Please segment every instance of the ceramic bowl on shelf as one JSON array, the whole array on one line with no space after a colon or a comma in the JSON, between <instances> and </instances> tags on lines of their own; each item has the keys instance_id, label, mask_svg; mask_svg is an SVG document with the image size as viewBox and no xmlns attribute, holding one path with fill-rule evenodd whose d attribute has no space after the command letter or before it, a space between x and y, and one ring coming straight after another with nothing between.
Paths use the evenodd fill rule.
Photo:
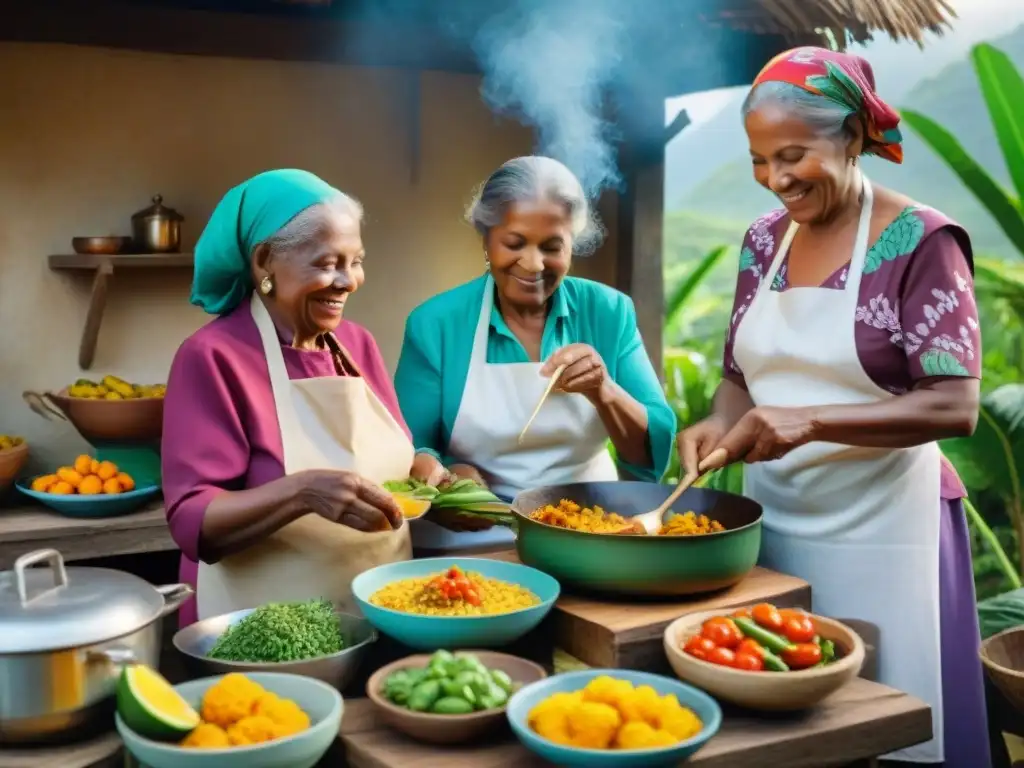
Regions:
<instances>
[{"instance_id":1,"label":"ceramic bowl on shelf","mask_svg":"<svg viewBox=\"0 0 1024 768\"><path fill-rule=\"evenodd\" d=\"M382 565L361 573L352 582L352 591L362 613L379 631L411 648L424 650L503 647L518 639L537 626L549 613L560 593L559 582L547 574L524 565L485 558L441 557L419 559ZM468 573L478 573L487 578L518 585L532 592L539 600L538 604L507 613L486 615L440 616L409 613L375 605L369 601L377 591L396 581L426 577L443 573L454 565Z\"/></svg>"},{"instance_id":2,"label":"ceramic bowl on shelf","mask_svg":"<svg viewBox=\"0 0 1024 768\"><path fill-rule=\"evenodd\" d=\"M93 444L111 443L124 444L136 443L159 444L162 433L164 398L152 397L120 400L91 399L70 397L66 387L55 393L23 392L23 398L33 411L49 420L70 422L85 440Z\"/></svg>"},{"instance_id":3,"label":"ceramic bowl on shelf","mask_svg":"<svg viewBox=\"0 0 1024 768\"><path fill-rule=\"evenodd\" d=\"M293 701L309 716L311 724L308 729L292 736L247 746L212 749L192 749L144 738L130 729L118 714L116 726L128 752L148 768L314 768L337 739L343 712L343 698L334 688L318 680L298 675L270 673L253 673L246 676L270 692ZM220 676L187 682L176 686L176 690L198 711L203 697L207 690L221 680Z\"/></svg>"},{"instance_id":4,"label":"ceramic bowl on shelf","mask_svg":"<svg viewBox=\"0 0 1024 768\"><path fill-rule=\"evenodd\" d=\"M698 659L682 650L688 639L700 632L703 622L710 618L725 615L722 609L686 615L677 619L666 628L663 638L665 653L678 678L706 691L720 700L755 710L768 711L795 711L812 707L858 676L865 661L865 645L858 634L839 621L808 613L819 636L835 643L839 659L826 666L787 672L753 672L734 669Z\"/></svg>"},{"instance_id":5,"label":"ceramic bowl on shelf","mask_svg":"<svg viewBox=\"0 0 1024 768\"><path fill-rule=\"evenodd\" d=\"M4 494L17 478L27 463L29 455L28 443L23 442L10 448L0 449L0 494Z\"/></svg>"},{"instance_id":6,"label":"ceramic bowl on shelf","mask_svg":"<svg viewBox=\"0 0 1024 768\"><path fill-rule=\"evenodd\" d=\"M662 766L676 766L696 752L716 734L722 723L722 711L717 702L704 692L668 677L631 670L607 669L591 669L558 675L525 687L513 695L508 704L506 715L515 735L527 749L552 764L562 766L579 766L583 768L654 768ZM536 706L556 693L571 693L584 689L594 678L605 676L630 682L634 687L649 686L662 696L673 694L681 705L691 710L700 720L704 727L694 736L671 746L646 749L586 749L559 744L540 736L529 725L529 713Z\"/></svg>"},{"instance_id":7,"label":"ceramic bowl on shelf","mask_svg":"<svg viewBox=\"0 0 1024 768\"><path fill-rule=\"evenodd\" d=\"M252 613L254 609L246 609L198 621L176 632L173 638L173 646L187 659L187 663L199 674L225 674L234 672L248 675L253 672L274 672L301 675L320 680L339 690L344 690L356 675L371 647L377 640L377 633L366 619L336 610L345 647L337 653L306 660L278 663L248 663L211 659L207 655L226 630Z\"/></svg>"},{"instance_id":8,"label":"ceramic bowl on shelf","mask_svg":"<svg viewBox=\"0 0 1024 768\"><path fill-rule=\"evenodd\" d=\"M162 489L157 485L139 488L117 494L78 495L74 494L63 495L34 491L31 487L31 479L17 484L18 490L24 495L37 501L58 513L67 517L96 519L123 516L134 512L147 503L160 495Z\"/></svg>"},{"instance_id":9,"label":"ceramic bowl on shelf","mask_svg":"<svg viewBox=\"0 0 1024 768\"><path fill-rule=\"evenodd\" d=\"M424 668L431 659L431 655L414 655L385 666L373 674L367 683L366 694L375 706L380 718L391 727L418 741L436 744L451 745L467 743L479 739L505 723L506 706L460 715L446 715L413 711L390 702L381 692L385 681L392 674L400 670ZM505 672L516 686L525 686L546 678L546 671L536 663L508 654L476 650L470 651L488 670L499 670Z\"/></svg>"},{"instance_id":10,"label":"ceramic bowl on shelf","mask_svg":"<svg viewBox=\"0 0 1024 768\"><path fill-rule=\"evenodd\" d=\"M1024 712L1024 626L1007 629L986 639L982 644L980 655L986 673L991 681L1019 712Z\"/></svg>"},{"instance_id":11,"label":"ceramic bowl on shelf","mask_svg":"<svg viewBox=\"0 0 1024 768\"><path fill-rule=\"evenodd\" d=\"M83 236L72 238L72 247L76 254L109 255L124 253L130 248L132 238L124 236Z\"/></svg>"}]
</instances>

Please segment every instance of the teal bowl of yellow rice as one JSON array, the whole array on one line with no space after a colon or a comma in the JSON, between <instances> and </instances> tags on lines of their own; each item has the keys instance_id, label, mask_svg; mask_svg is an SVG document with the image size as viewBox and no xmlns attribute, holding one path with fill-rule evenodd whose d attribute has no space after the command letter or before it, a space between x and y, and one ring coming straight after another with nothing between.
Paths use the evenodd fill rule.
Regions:
<instances>
[{"instance_id":1,"label":"teal bowl of yellow rice","mask_svg":"<svg viewBox=\"0 0 1024 768\"><path fill-rule=\"evenodd\" d=\"M549 613L560 594L559 582L546 573L524 565L484 558L443 557L420 559L378 566L359 575L352 581L352 591L363 615L380 632L413 649L424 650L502 647L518 639L537 626ZM443 576L453 567L459 569L468 579L479 599L479 605L474 605L459 597L448 601L430 582L439 576Z\"/></svg>"}]
</instances>

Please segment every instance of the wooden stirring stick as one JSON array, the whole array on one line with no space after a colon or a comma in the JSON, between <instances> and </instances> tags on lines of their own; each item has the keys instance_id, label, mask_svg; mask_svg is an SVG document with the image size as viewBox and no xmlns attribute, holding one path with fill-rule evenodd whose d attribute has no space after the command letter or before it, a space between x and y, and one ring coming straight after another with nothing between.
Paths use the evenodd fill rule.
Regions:
<instances>
[{"instance_id":1,"label":"wooden stirring stick","mask_svg":"<svg viewBox=\"0 0 1024 768\"><path fill-rule=\"evenodd\" d=\"M648 534L654 534L661 528L663 515L682 495L685 491L705 473L699 470L695 473L691 473L684 476L670 495L660 506L655 509L632 518L632 522L639 522ZM701 464L715 463L711 460L720 460L727 455L726 449L720 448L710 454Z\"/></svg>"},{"instance_id":2,"label":"wooden stirring stick","mask_svg":"<svg viewBox=\"0 0 1024 768\"><path fill-rule=\"evenodd\" d=\"M566 366L562 365L557 367L550 378L548 383L532 414L518 437L518 444L521 445L527 432L536 418L541 408L560 377L565 370Z\"/></svg>"}]
</instances>

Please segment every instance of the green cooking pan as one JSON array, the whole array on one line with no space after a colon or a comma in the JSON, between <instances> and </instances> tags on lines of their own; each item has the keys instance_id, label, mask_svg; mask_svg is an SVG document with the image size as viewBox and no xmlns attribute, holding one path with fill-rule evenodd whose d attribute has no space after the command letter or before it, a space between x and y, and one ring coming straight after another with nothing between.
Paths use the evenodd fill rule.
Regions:
<instances>
[{"instance_id":1,"label":"green cooking pan","mask_svg":"<svg viewBox=\"0 0 1024 768\"><path fill-rule=\"evenodd\" d=\"M741 581L755 566L760 550L762 509L758 503L741 496L703 488L689 488L673 506L673 511L705 514L724 525L726 531L694 536L651 536L587 533L565 529L533 520L528 516L538 508L567 499L587 507L597 506L628 518L656 508L674 491L672 486L639 482L596 482L547 486L520 492L512 504L518 556L522 563L539 569L557 578L563 585L584 591L625 596L680 596L719 590Z\"/></svg>"}]
</instances>

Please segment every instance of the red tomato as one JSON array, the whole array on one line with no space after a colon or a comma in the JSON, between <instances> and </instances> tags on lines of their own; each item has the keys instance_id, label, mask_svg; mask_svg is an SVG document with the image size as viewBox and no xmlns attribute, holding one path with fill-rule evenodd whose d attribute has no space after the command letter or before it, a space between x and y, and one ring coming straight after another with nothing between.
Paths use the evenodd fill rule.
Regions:
<instances>
[{"instance_id":1,"label":"red tomato","mask_svg":"<svg viewBox=\"0 0 1024 768\"><path fill-rule=\"evenodd\" d=\"M762 671L764 667L763 657L759 654L736 652L733 666L737 669L747 671Z\"/></svg>"},{"instance_id":2,"label":"red tomato","mask_svg":"<svg viewBox=\"0 0 1024 768\"><path fill-rule=\"evenodd\" d=\"M707 660L709 653L716 648L715 644L709 639L700 635L695 635L689 639L685 645L683 650L690 655L702 660Z\"/></svg>"},{"instance_id":3,"label":"red tomato","mask_svg":"<svg viewBox=\"0 0 1024 768\"><path fill-rule=\"evenodd\" d=\"M791 643L810 643L814 638L816 634L816 629L811 619L806 616L799 616L791 615L783 617L783 626L781 632Z\"/></svg>"},{"instance_id":4,"label":"red tomato","mask_svg":"<svg viewBox=\"0 0 1024 768\"><path fill-rule=\"evenodd\" d=\"M752 611L752 618L760 626L773 632L781 629L783 625L783 620L778 610L770 604L766 603L755 605Z\"/></svg>"},{"instance_id":5,"label":"red tomato","mask_svg":"<svg viewBox=\"0 0 1024 768\"><path fill-rule=\"evenodd\" d=\"M481 604L481 600L476 590L471 587L469 587L462 592L463 599L472 606L477 606Z\"/></svg>"},{"instance_id":6,"label":"red tomato","mask_svg":"<svg viewBox=\"0 0 1024 768\"><path fill-rule=\"evenodd\" d=\"M707 661L716 664L730 667L734 666L735 660L735 654L730 649L721 647L715 647L708 655Z\"/></svg>"},{"instance_id":7,"label":"red tomato","mask_svg":"<svg viewBox=\"0 0 1024 768\"><path fill-rule=\"evenodd\" d=\"M744 607L733 612L731 615L734 618L751 618L751 608L747 607Z\"/></svg>"},{"instance_id":8,"label":"red tomato","mask_svg":"<svg viewBox=\"0 0 1024 768\"><path fill-rule=\"evenodd\" d=\"M735 650L735 654L751 654L761 658L763 657L763 649L761 645L751 638L745 638Z\"/></svg>"},{"instance_id":9,"label":"red tomato","mask_svg":"<svg viewBox=\"0 0 1024 768\"><path fill-rule=\"evenodd\" d=\"M793 670L806 669L814 666L820 662L822 658L822 652L820 647L815 643L801 643L795 645L792 649L782 654L783 661Z\"/></svg>"},{"instance_id":10,"label":"red tomato","mask_svg":"<svg viewBox=\"0 0 1024 768\"><path fill-rule=\"evenodd\" d=\"M744 636L733 620L727 617L715 617L705 621L702 626L701 634L714 642L716 646L733 649L739 645Z\"/></svg>"}]
</instances>

